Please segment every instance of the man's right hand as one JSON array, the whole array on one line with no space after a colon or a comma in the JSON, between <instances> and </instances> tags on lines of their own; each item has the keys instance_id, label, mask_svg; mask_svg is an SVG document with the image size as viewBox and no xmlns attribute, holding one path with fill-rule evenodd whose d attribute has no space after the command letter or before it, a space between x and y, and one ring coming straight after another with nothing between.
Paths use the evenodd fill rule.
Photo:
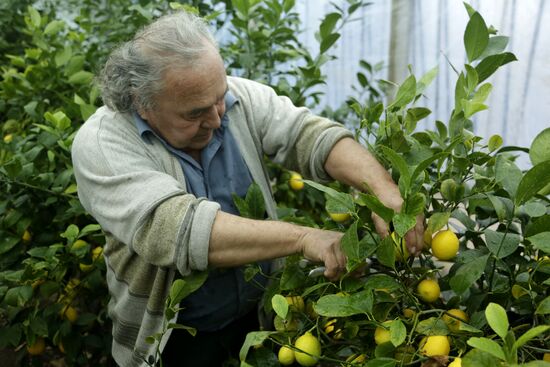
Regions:
<instances>
[{"instance_id":1,"label":"man's right hand","mask_svg":"<svg viewBox=\"0 0 550 367\"><path fill-rule=\"evenodd\" d=\"M318 263L323 263L325 267L324 275L331 281L337 281L345 272L347 260L341 248L341 240L343 233L333 231L323 230L312 228L303 228L303 232L298 241L298 245L302 250L303 256L308 260Z\"/></svg>"}]
</instances>

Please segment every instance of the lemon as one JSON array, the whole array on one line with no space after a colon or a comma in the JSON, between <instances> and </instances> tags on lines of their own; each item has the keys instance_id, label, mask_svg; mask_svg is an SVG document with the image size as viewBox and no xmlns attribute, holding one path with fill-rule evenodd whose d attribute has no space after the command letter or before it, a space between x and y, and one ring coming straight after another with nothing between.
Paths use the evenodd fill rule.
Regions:
<instances>
[{"instance_id":1,"label":"lemon","mask_svg":"<svg viewBox=\"0 0 550 367\"><path fill-rule=\"evenodd\" d=\"M287 296L285 297L289 306L290 309L297 312L304 312L305 308L305 304L303 299L301 296L297 295L298 296Z\"/></svg>"},{"instance_id":2,"label":"lemon","mask_svg":"<svg viewBox=\"0 0 550 367\"><path fill-rule=\"evenodd\" d=\"M13 141L13 135L11 134L7 134L3 137L3 141L7 144L8 144Z\"/></svg>"},{"instance_id":3,"label":"lemon","mask_svg":"<svg viewBox=\"0 0 550 367\"><path fill-rule=\"evenodd\" d=\"M463 366L461 364L461 358L457 357L446 367L459 367Z\"/></svg>"},{"instance_id":4,"label":"lemon","mask_svg":"<svg viewBox=\"0 0 550 367\"><path fill-rule=\"evenodd\" d=\"M60 315L68 320L69 320L69 322L73 323L77 320L78 316L78 311L73 307L68 305L64 307L63 307L60 313Z\"/></svg>"},{"instance_id":5,"label":"lemon","mask_svg":"<svg viewBox=\"0 0 550 367\"><path fill-rule=\"evenodd\" d=\"M432 279L424 279L418 284L417 289L420 298L424 301L428 303L433 303L439 298L440 294L440 288L438 282Z\"/></svg>"},{"instance_id":6,"label":"lemon","mask_svg":"<svg viewBox=\"0 0 550 367\"><path fill-rule=\"evenodd\" d=\"M295 360L295 354L293 350L288 346L282 346L279 350L278 355L278 359L280 364L286 366L293 364Z\"/></svg>"},{"instance_id":7,"label":"lemon","mask_svg":"<svg viewBox=\"0 0 550 367\"><path fill-rule=\"evenodd\" d=\"M61 353L66 354L66 352L64 347L61 341L60 343L59 341L58 348L59 349Z\"/></svg>"},{"instance_id":8,"label":"lemon","mask_svg":"<svg viewBox=\"0 0 550 367\"><path fill-rule=\"evenodd\" d=\"M433 236L432 232L428 229L426 229L423 234L423 241L427 248L431 248L432 240L432 236Z\"/></svg>"},{"instance_id":9,"label":"lemon","mask_svg":"<svg viewBox=\"0 0 550 367\"><path fill-rule=\"evenodd\" d=\"M409 308L405 308L402 313L405 318L410 319L414 317L416 313L413 309Z\"/></svg>"},{"instance_id":10,"label":"lemon","mask_svg":"<svg viewBox=\"0 0 550 367\"><path fill-rule=\"evenodd\" d=\"M361 364L366 361L366 355L364 354L351 354L346 360L347 363L352 364Z\"/></svg>"},{"instance_id":11,"label":"lemon","mask_svg":"<svg viewBox=\"0 0 550 367\"><path fill-rule=\"evenodd\" d=\"M331 319L325 324L324 329L325 333L330 334L333 330L334 332L336 321L337 323L337 319Z\"/></svg>"},{"instance_id":12,"label":"lemon","mask_svg":"<svg viewBox=\"0 0 550 367\"><path fill-rule=\"evenodd\" d=\"M401 241L398 241L397 236L395 232L391 232L391 236L395 245L395 256L396 260L401 262L406 261L409 257L409 252L404 238L401 239ZM401 244L398 243L401 242Z\"/></svg>"},{"instance_id":13,"label":"lemon","mask_svg":"<svg viewBox=\"0 0 550 367\"><path fill-rule=\"evenodd\" d=\"M517 284L514 284L511 289L512 296L516 299L528 294L528 291L526 290L521 286Z\"/></svg>"},{"instance_id":14,"label":"lemon","mask_svg":"<svg viewBox=\"0 0 550 367\"><path fill-rule=\"evenodd\" d=\"M431 250L434 256L440 260L446 261L451 259L455 257L458 251L459 247L459 241L456 235L450 230L444 230L439 232L432 238Z\"/></svg>"},{"instance_id":15,"label":"lemon","mask_svg":"<svg viewBox=\"0 0 550 367\"><path fill-rule=\"evenodd\" d=\"M97 247L95 247L92 251L92 260L95 261L99 259L103 254L103 247L99 246Z\"/></svg>"},{"instance_id":16,"label":"lemon","mask_svg":"<svg viewBox=\"0 0 550 367\"><path fill-rule=\"evenodd\" d=\"M331 213L329 212L328 214L332 220L339 223L344 222L350 219L351 217L350 213Z\"/></svg>"},{"instance_id":17,"label":"lemon","mask_svg":"<svg viewBox=\"0 0 550 367\"><path fill-rule=\"evenodd\" d=\"M430 336L426 337L422 346L421 347L421 354L431 357L432 356L447 356L450 351L450 346L449 339L445 336L439 335Z\"/></svg>"},{"instance_id":18,"label":"lemon","mask_svg":"<svg viewBox=\"0 0 550 367\"><path fill-rule=\"evenodd\" d=\"M544 353L543 360L543 361L550 362L550 353Z\"/></svg>"},{"instance_id":19,"label":"lemon","mask_svg":"<svg viewBox=\"0 0 550 367\"><path fill-rule=\"evenodd\" d=\"M295 354L296 361L303 366L313 366L318 363L318 358L321 354L321 345L318 339L309 332L307 332L298 338L295 342L295 347L303 352L296 351Z\"/></svg>"},{"instance_id":20,"label":"lemon","mask_svg":"<svg viewBox=\"0 0 550 367\"><path fill-rule=\"evenodd\" d=\"M374 339L376 344L379 345L390 341L391 337L390 330L385 327L389 327L390 321L387 321L382 324L384 326L377 326L374 333Z\"/></svg>"},{"instance_id":21,"label":"lemon","mask_svg":"<svg viewBox=\"0 0 550 367\"><path fill-rule=\"evenodd\" d=\"M71 251L77 250L77 249L85 247L85 246L89 244L85 241L81 239L79 239L75 241L71 247Z\"/></svg>"},{"instance_id":22,"label":"lemon","mask_svg":"<svg viewBox=\"0 0 550 367\"><path fill-rule=\"evenodd\" d=\"M85 273L89 272L93 269L94 265L92 264L79 263L79 267L81 271Z\"/></svg>"},{"instance_id":23,"label":"lemon","mask_svg":"<svg viewBox=\"0 0 550 367\"><path fill-rule=\"evenodd\" d=\"M35 340L35 342L31 345L27 345L27 352L31 355L35 356L43 354L45 350L45 342L44 338L40 337Z\"/></svg>"},{"instance_id":24,"label":"lemon","mask_svg":"<svg viewBox=\"0 0 550 367\"><path fill-rule=\"evenodd\" d=\"M32 237L31 233L27 230L25 230L21 238L23 242L27 243L31 241Z\"/></svg>"},{"instance_id":25,"label":"lemon","mask_svg":"<svg viewBox=\"0 0 550 367\"><path fill-rule=\"evenodd\" d=\"M292 172L289 180L289 184L292 189L296 191L302 190L304 186L303 178L302 177L299 173L295 172Z\"/></svg>"},{"instance_id":26,"label":"lemon","mask_svg":"<svg viewBox=\"0 0 550 367\"><path fill-rule=\"evenodd\" d=\"M446 312L442 318L443 320L447 325L449 329L453 332L458 332L460 328L461 321L468 322L469 319L467 314L462 310L458 309L451 309L447 311ZM455 316L457 318L455 318L451 316Z\"/></svg>"}]
</instances>

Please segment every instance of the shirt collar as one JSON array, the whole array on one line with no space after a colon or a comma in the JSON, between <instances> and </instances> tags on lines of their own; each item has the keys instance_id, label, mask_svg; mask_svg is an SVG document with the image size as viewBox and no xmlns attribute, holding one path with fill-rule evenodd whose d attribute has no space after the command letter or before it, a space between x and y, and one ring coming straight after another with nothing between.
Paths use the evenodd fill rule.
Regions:
<instances>
[{"instance_id":1,"label":"shirt collar","mask_svg":"<svg viewBox=\"0 0 550 367\"><path fill-rule=\"evenodd\" d=\"M136 112L134 112L133 115L135 126L137 127L139 134L143 137L145 133L149 132L152 133L164 142L164 140L154 132L147 122ZM222 119L221 127L226 127L229 121L226 117L227 112L238 102L238 99L228 90L224 98L225 102L225 113Z\"/></svg>"}]
</instances>

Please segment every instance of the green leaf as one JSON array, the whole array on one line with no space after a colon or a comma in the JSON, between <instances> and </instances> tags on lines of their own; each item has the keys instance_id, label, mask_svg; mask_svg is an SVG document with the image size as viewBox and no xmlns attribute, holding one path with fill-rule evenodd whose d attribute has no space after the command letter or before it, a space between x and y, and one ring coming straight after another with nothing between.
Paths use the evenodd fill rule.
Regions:
<instances>
[{"instance_id":1,"label":"green leaf","mask_svg":"<svg viewBox=\"0 0 550 367\"><path fill-rule=\"evenodd\" d=\"M447 152L441 152L436 154L432 155L418 164L415 168L411 176L411 181L413 181L423 172L435 161L445 157L449 155L451 153Z\"/></svg>"},{"instance_id":2,"label":"green leaf","mask_svg":"<svg viewBox=\"0 0 550 367\"><path fill-rule=\"evenodd\" d=\"M183 294L185 285L185 281L182 279L176 279L172 284L170 290L170 306L173 307L179 303L183 298L181 295Z\"/></svg>"},{"instance_id":3,"label":"green leaf","mask_svg":"<svg viewBox=\"0 0 550 367\"><path fill-rule=\"evenodd\" d=\"M246 337L245 341L242 346L239 353L239 357L241 361L245 361L249 350L253 346L262 344L269 336L277 332L271 331L256 331L254 332L249 332Z\"/></svg>"},{"instance_id":4,"label":"green leaf","mask_svg":"<svg viewBox=\"0 0 550 367\"><path fill-rule=\"evenodd\" d=\"M173 295L171 290L171 305L174 306L190 294L194 292L203 285L206 280L208 276L208 271L195 271L190 274L184 277L179 281L184 281L183 283L179 282L175 289Z\"/></svg>"},{"instance_id":5,"label":"green leaf","mask_svg":"<svg viewBox=\"0 0 550 367\"><path fill-rule=\"evenodd\" d=\"M546 211L546 206L540 202L532 201L527 203L526 203L523 208L526 214L533 218L538 217L540 217L546 214L547 210Z\"/></svg>"},{"instance_id":6,"label":"green leaf","mask_svg":"<svg viewBox=\"0 0 550 367\"><path fill-rule=\"evenodd\" d=\"M348 261L346 267L348 271L352 270L357 264L364 261L364 259L360 258L359 249L359 242L357 232L357 222L354 222L346 231L344 235L341 240L341 246L343 251L346 256Z\"/></svg>"},{"instance_id":7,"label":"green leaf","mask_svg":"<svg viewBox=\"0 0 550 367\"><path fill-rule=\"evenodd\" d=\"M516 56L511 53L507 52L503 53L489 56L485 58L476 66L476 70L478 74L478 82L480 83L492 75L499 67L504 65L513 61L517 61Z\"/></svg>"},{"instance_id":8,"label":"green leaf","mask_svg":"<svg viewBox=\"0 0 550 367\"><path fill-rule=\"evenodd\" d=\"M340 34L338 33L333 33L322 39L321 43L320 44L320 54L324 53L340 38Z\"/></svg>"},{"instance_id":9,"label":"green leaf","mask_svg":"<svg viewBox=\"0 0 550 367\"><path fill-rule=\"evenodd\" d=\"M247 218L251 218L252 216L249 210L247 201L234 193L232 195L233 202L237 209L240 215L241 216Z\"/></svg>"},{"instance_id":10,"label":"green leaf","mask_svg":"<svg viewBox=\"0 0 550 367\"><path fill-rule=\"evenodd\" d=\"M10 235L2 231L0 234L2 235L0 238L0 255L8 252L14 248L20 241L20 238L15 236Z\"/></svg>"},{"instance_id":11,"label":"green leaf","mask_svg":"<svg viewBox=\"0 0 550 367\"><path fill-rule=\"evenodd\" d=\"M483 52L486 48L488 44L489 40L489 35L487 27L484 20L481 15L476 11L470 18L465 30L464 37L464 43L467 55L469 62L476 60Z\"/></svg>"},{"instance_id":12,"label":"green leaf","mask_svg":"<svg viewBox=\"0 0 550 367\"><path fill-rule=\"evenodd\" d=\"M418 214L423 213L426 203L426 197L421 193L416 193L413 195L408 197L405 202L405 214L407 214L415 216Z\"/></svg>"},{"instance_id":13,"label":"green leaf","mask_svg":"<svg viewBox=\"0 0 550 367\"><path fill-rule=\"evenodd\" d=\"M265 202L260 186L254 181L250 186L247 192L245 199L248 205L249 213L251 219L258 219L260 220L265 218Z\"/></svg>"},{"instance_id":14,"label":"green leaf","mask_svg":"<svg viewBox=\"0 0 550 367\"><path fill-rule=\"evenodd\" d=\"M407 111L407 117L409 117L416 122L417 121L419 121L423 119L431 114L431 110L427 108L421 107L412 107L414 108L409 108Z\"/></svg>"},{"instance_id":15,"label":"green leaf","mask_svg":"<svg viewBox=\"0 0 550 367\"><path fill-rule=\"evenodd\" d=\"M536 311L534 312L537 314L550 314L550 296L548 297L547 297L542 301L539 304Z\"/></svg>"},{"instance_id":16,"label":"green leaf","mask_svg":"<svg viewBox=\"0 0 550 367\"><path fill-rule=\"evenodd\" d=\"M378 247L376 251L378 261L383 265L389 267L393 267L395 264L395 247L394 242L391 236L387 236L381 240Z\"/></svg>"},{"instance_id":17,"label":"green leaf","mask_svg":"<svg viewBox=\"0 0 550 367\"><path fill-rule=\"evenodd\" d=\"M385 146L380 146L381 150L384 155L390 162L393 168L398 170L400 174L400 180L403 180L406 187L409 188L410 184L410 178L411 176L408 165L404 158L390 148Z\"/></svg>"},{"instance_id":18,"label":"green leaf","mask_svg":"<svg viewBox=\"0 0 550 367\"><path fill-rule=\"evenodd\" d=\"M420 334L425 335L447 335L449 332L448 328L444 321L439 317L431 317L424 320L420 321L416 327L415 331Z\"/></svg>"},{"instance_id":19,"label":"green leaf","mask_svg":"<svg viewBox=\"0 0 550 367\"><path fill-rule=\"evenodd\" d=\"M358 205L365 206L382 218L388 224L392 219L395 213L392 209L387 207L376 197L372 195L363 193L359 193L357 200Z\"/></svg>"},{"instance_id":20,"label":"green leaf","mask_svg":"<svg viewBox=\"0 0 550 367\"><path fill-rule=\"evenodd\" d=\"M394 216L392 221L396 232L400 237L404 237L406 233L416 225L416 215L407 214L403 213L398 213L394 215Z\"/></svg>"},{"instance_id":21,"label":"green leaf","mask_svg":"<svg viewBox=\"0 0 550 367\"><path fill-rule=\"evenodd\" d=\"M397 92L396 96L392 103L387 107L390 110L395 108L398 109L406 105L411 102L415 98L416 94L416 80L414 75L410 75L403 83L399 88Z\"/></svg>"},{"instance_id":22,"label":"green leaf","mask_svg":"<svg viewBox=\"0 0 550 367\"><path fill-rule=\"evenodd\" d=\"M423 93L426 88L430 85L437 75L438 71L438 66L435 67L431 69L422 76L416 85L416 92L417 96Z\"/></svg>"},{"instance_id":23,"label":"green leaf","mask_svg":"<svg viewBox=\"0 0 550 367\"><path fill-rule=\"evenodd\" d=\"M531 161L534 166L542 162L550 160L550 128L546 128L537 135L531 144L529 152L529 156Z\"/></svg>"},{"instance_id":24,"label":"green leaf","mask_svg":"<svg viewBox=\"0 0 550 367\"><path fill-rule=\"evenodd\" d=\"M501 53L504 51L508 43L509 39L509 37L505 36L493 36L489 38L489 40L488 44L482 55L480 55L479 59L483 59L489 56Z\"/></svg>"},{"instance_id":25,"label":"green leaf","mask_svg":"<svg viewBox=\"0 0 550 367\"><path fill-rule=\"evenodd\" d=\"M369 289L364 291L361 291L348 296L344 296L333 294L323 296L314 304L314 309L319 315L329 317L348 317L354 315L372 312L373 298L372 293Z\"/></svg>"},{"instance_id":26,"label":"green leaf","mask_svg":"<svg viewBox=\"0 0 550 367\"><path fill-rule=\"evenodd\" d=\"M514 348L516 349L521 347L529 341L550 329L550 325L541 325L530 329L523 334L518 339L514 344Z\"/></svg>"},{"instance_id":27,"label":"green leaf","mask_svg":"<svg viewBox=\"0 0 550 367\"><path fill-rule=\"evenodd\" d=\"M428 221L428 228L431 233L434 234L440 229L447 225L450 217L451 213L447 212L438 212L436 213L432 213Z\"/></svg>"},{"instance_id":28,"label":"green leaf","mask_svg":"<svg viewBox=\"0 0 550 367\"><path fill-rule=\"evenodd\" d=\"M527 240L537 249L539 249L543 251L548 254L550 254L550 232L541 232L532 236L526 237L526 241Z\"/></svg>"},{"instance_id":29,"label":"green leaf","mask_svg":"<svg viewBox=\"0 0 550 367\"><path fill-rule=\"evenodd\" d=\"M306 281L306 276L303 272L301 268L299 267L298 263L288 263L288 257L287 259L287 263L285 267L281 276L280 287L281 290L293 290L300 287L304 285Z\"/></svg>"},{"instance_id":30,"label":"green leaf","mask_svg":"<svg viewBox=\"0 0 550 367\"><path fill-rule=\"evenodd\" d=\"M515 204L519 206L519 205L523 204L533 197L536 193L550 183L550 161L546 161L536 165L527 171L519 183L515 199Z\"/></svg>"},{"instance_id":31,"label":"green leaf","mask_svg":"<svg viewBox=\"0 0 550 367\"><path fill-rule=\"evenodd\" d=\"M91 233L98 232L102 231L101 230L101 226L98 224L88 224L90 225L86 225L82 230L81 229L78 235L78 238L81 238Z\"/></svg>"},{"instance_id":32,"label":"green leaf","mask_svg":"<svg viewBox=\"0 0 550 367\"><path fill-rule=\"evenodd\" d=\"M486 318L489 325L495 332L499 336L503 339L506 337L509 328L509 324L507 316L506 311L503 307L498 304L490 302L486 309L485 314Z\"/></svg>"},{"instance_id":33,"label":"green leaf","mask_svg":"<svg viewBox=\"0 0 550 367\"><path fill-rule=\"evenodd\" d=\"M473 347L483 351L492 355L502 360L505 360L504 352L501 346L496 342L492 340L487 338L476 337L472 337L468 339L467 344Z\"/></svg>"},{"instance_id":34,"label":"green leaf","mask_svg":"<svg viewBox=\"0 0 550 367\"><path fill-rule=\"evenodd\" d=\"M488 198L493 206L498 217L500 221L503 221L511 216L511 213L508 211L503 198L492 195L487 195Z\"/></svg>"},{"instance_id":35,"label":"green leaf","mask_svg":"<svg viewBox=\"0 0 550 367\"><path fill-rule=\"evenodd\" d=\"M44 30L44 34L47 35L55 34L57 33L64 28L65 24L65 22L60 20L52 20L52 21L48 23Z\"/></svg>"},{"instance_id":36,"label":"green leaf","mask_svg":"<svg viewBox=\"0 0 550 367\"><path fill-rule=\"evenodd\" d=\"M195 328L179 324L175 323L170 323L167 325L167 329L173 329L186 330L192 336L196 336L197 331Z\"/></svg>"},{"instance_id":37,"label":"green leaf","mask_svg":"<svg viewBox=\"0 0 550 367\"><path fill-rule=\"evenodd\" d=\"M485 84L481 85L475 93L473 99L472 97L472 102L479 103L484 103L492 90L492 85L489 83L483 83Z\"/></svg>"},{"instance_id":38,"label":"green leaf","mask_svg":"<svg viewBox=\"0 0 550 367\"><path fill-rule=\"evenodd\" d=\"M90 84L94 76L93 73L84 70L80 70L73 74L69 77L68 82L71 84L79 85L82 84Z\"/></svg>"},{"instance_id":39,"label":"green leaf","mask_svg":"<svg viewBox=\"0 0 550 367\"><path fill-rule=\"evenodd\" d=\"M501 259L506 257L516 251L520 244L521 238L518 234L498 232L488 229L484 231L486 239L487 248L494 254L496 258Z\"/></svg>"},{"instance_id":40,"label":"green leaf","mask_svg":"<svg viewBox=\"0 0 550 367\"><path fill-rule=\"evenodd\" d=\"M488 142L488 147L490 152L492 152L496 150L502 146L503 142L503 138L499 135L496 134L491 136Z\"/></svg>"},{"instance_id":41,"label":"green leaf","mask_svg":"<svg viewBox=\"0 0 550 367\"><path fill-rule=\"evenodd\" d=\"M349 194L339 192L331 188L317 183L313 181L307 180L302 180L307 184L325 193L345 211L339 211L335 213L347 213L354 212L355 207L353 199L351 195Z\"/></svg>"},{"instance_id":42,"label":"green leaf","mask_svg":"<svg viewBox=\"0 0 550 367\"><path fill-rule=\"evenodd\" d=\"M287 301L283 296L279 294L275 294L271 299L272 307L276 314L283 319L286 319L288 313L289 307L289 305Z\"/></svg>"},{"instance_id":43,"label":"green leaf","mask_svg":"<svg viewBox=\"0 0 550 367\"><path fill-rule=\"evenodd\" d=\"M376 357L378 358L368 360L365 366L368 367L395 367L397 362L395 359L387 357Z\"/></svg>"},{"instance_id":44,"label":"green leaf","mask_svg":"<svg viewBox=\"0 0 550 367\"><path fill-rule=\"evenodd\" d=\"M491 367L498 366L501 361L497 359L492 355L478 349L473 349L465 355L462 359L462 367Z\"/></svg>"},{"instance_id":45,"label":"green leaf","mask_svg":"<svg viewBox=\"0 0 550 367\"><path fill-rule=\"evenodd\" d=\"M488 109L488 106L482 103L480 103L464 99L462 99L461 102L462 108L464 112L464 116L465 118L469 118L476 113L484 110Z\"/></svg>"},{"instance_id":46,"label":"green leaf","mask_svg":"<svg viewBox=\"0 0 550 367\"><path fill-rule=\"evenodd\" d=\"M522 179L523 175L521 171L514 163L500 154L497 158L495 170L495 178L497 182L501 184L506 191L510 194L511 198L515 198L519 184Z\"/></svg>"},{"instance_id":47,"label":"green leaf","mask_svg":"<svg viewBox=\"0 0 550 367\"><path fill-rule=\"evenodd\" d=\"M36 28L38 28L40 26L41 22L41 18L40 14L37 10L30 6L28 6L27 10L29 14L31 22L32 25Z\"/></svg>"},{"instance_id":48,"label":"green leaf","mask_svg":"<svg viewBox=\"0 0 550 367\"><path fill-rule=\"evenodd\" d=\"M390 325L390 340L393 345L397 347L398 346L402 344L405 340L407 336L407 330L405 326L401 320L397 319L398 320L393 320Z\"/></svg>"},{"instance_id":49,"label":"green leaf","mask_svg":"<svg viewBox=\"0 0 550 367\"><path fill-rule=\"evenodd\" d=\"M459 295L463 293L468 289L480 278L484 271L489 255L483 255L475 258L469 262L460 266L453 277L451 278L450 283L451 288Z\"/></svg>"},{"instance_id":50,"label":"green leaf","mask_svg":"<svg viewBox=\"0 0 550 367\"><path fill-rule=\"evenodd\" d=\"M323 40L332 34L337 22L341 19L341 14L334 12L326 15L321 24L319 29L320 31L320 36L321 40Z\"/></svg>"},{"instance_id":51,"label":"green leaf","mask_svg":"<svg viewBox=\"0 0 550 367\"><path fill-rule=\"evenodd\" d=\"M64 233L60 235L63 238L65 238L72 242L73 241L78 238L79 230L79 229L76 225L72 224L70 224L67 228Z\"/></svg>"},{"instance_id":52,"label":"green leaf","mask_svg":"<svg viewBox=\"0 0 550 367\"><path fill-rule=\"evenodd\" d=\"M7 305L15 307L22 307L32 298L33 290L29 284L24 286L15 287L9 289L4 297L4 301Z\"/></svg>"}]
</instances>

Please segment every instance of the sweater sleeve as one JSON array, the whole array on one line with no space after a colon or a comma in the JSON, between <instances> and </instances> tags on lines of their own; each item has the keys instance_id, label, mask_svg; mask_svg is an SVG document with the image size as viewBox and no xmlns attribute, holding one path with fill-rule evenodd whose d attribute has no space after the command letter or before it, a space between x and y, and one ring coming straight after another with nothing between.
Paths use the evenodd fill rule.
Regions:
<instances>
[{"instance_id":1,"label":"sweater sleeve","mask_svg":"<svg viewBox=\"0 0 550 367\"><path fill-rule=\"evenodd\" d=\"M83 206L98 222L104 230L128 246L129 251L135 253L148 263L156 266L177 268L184 275L195 269L206 270L210 231L220 205L196 197L186 192L183 182L175 178L175 173L169 174L170 165L162 160L161 148L155 152L154 142L145 142L133 128L131 121L113 117L112 113L105 114L100 111L82 126L75 138L72 148L72 155L75 177L77 181L79 198Z\"/></svg>"},{"instance_id":2,"label":"sweater sleeve","mask_svg":"<svg viewBox=\"0 0 550 367\"><path fill-rule=\"evenodd\" d=\"M241 101L239 107L247 118L261 144L264 153L275 162L281 164L287 168L300 172L306 177L319 181L331 180L323 167L332 148L339 140L345 137L353 137L352 133L340 124L314 114L305 107L296 107L288 97L277 95L273 89L260 83L238 78L231 78Z\"/></svg>"}]
</instances>

